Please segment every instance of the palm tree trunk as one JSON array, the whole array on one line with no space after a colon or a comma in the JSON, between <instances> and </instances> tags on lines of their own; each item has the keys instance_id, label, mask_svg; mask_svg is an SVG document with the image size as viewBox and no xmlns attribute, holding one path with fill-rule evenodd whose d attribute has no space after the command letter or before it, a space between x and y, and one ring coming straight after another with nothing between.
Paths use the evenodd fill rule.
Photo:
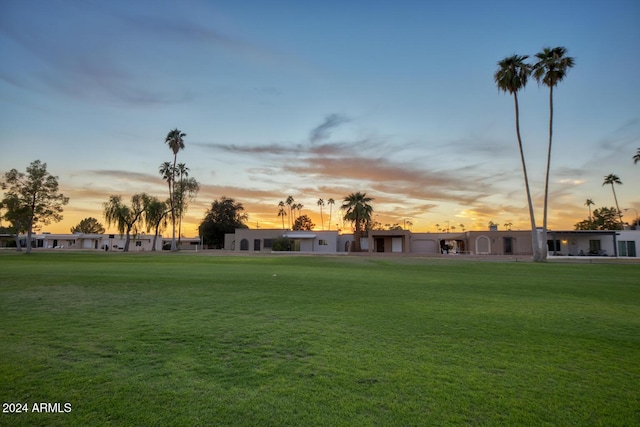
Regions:
<instances>
[{"instance_id":1,"label":"palm tree trunk","mask_svg":"<svg viewBox=\"0 0 640 427\"><path fill-rule=\"evenodd\" d=\"M179 213L178 220L179 223L178 228L178 245L180 245L181 241L181 227L183 211L184 188L183 183L183 173L181 170L180 177L180 197L179 210L178 215Z\"/></svg>"},{"instance_id":2,"label":"palm tree trunk","mask_svg":"<svg viewBox=\"0 0 640 427\"><path fill-rule=\"evenodd\" d=\"M176 242L176 234L175 201L175 170L177 159L177 152L174 155L174 160L172 172L172 180L173 190L171 198L171 205L172 227L172 238L171 251L177 251Z\"/></svg>"},{"instance_id":3,"label":"palm tree trunk","mask_svg":"<svg viewBox=\"0 0 640 427\"><path fill-rule=\"evenodd\" d=\"M516 121L516 130L524 178L531 224L532 232L532 240L533 260L537 262L543 261L541 254L536 226L534 213L529 184L528 177L522 143L519 124L519 109L517 95L514 91L514 98Z\"/></svg>"},{"instance_id":4,"label":"palm tree trunk","mask_svg":"<svg viewBox=\"0 0 640 427\"><path fill-rule=\"evenodd\" d=\"M619 208L619 207L615 190L613 181L611 184L612 190L614 196L615 204L616 202L616 207L621 225L624 230L624 224L622 220L622 216L621 211Z\"/></svg>"},{"instance_id":5,"label":"palm tree trunk","mask_svg":"<svg viewBox=\"0 0 640 427\"><path fill-rule=\"evenodd\" d=\"M545 178L544 209L543 207L543 230L541 246L543 259L547 259L547 245L545 244L547 240L547 234L548 202L549 186L550 168L552 145L553 119L553 85L550 85L549 100L550 115L549 118L549 136L548 145L547 162Z\"/></svg>"}]
</instances>

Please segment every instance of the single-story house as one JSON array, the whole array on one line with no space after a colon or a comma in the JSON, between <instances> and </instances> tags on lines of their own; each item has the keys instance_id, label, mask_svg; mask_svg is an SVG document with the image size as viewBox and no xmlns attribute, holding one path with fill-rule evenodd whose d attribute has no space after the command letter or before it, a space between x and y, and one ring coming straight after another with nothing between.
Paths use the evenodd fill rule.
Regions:
<instances>
[{"instance_id":1,"label":"single-story house","mask_svg":"<svg viewBox=\"0 0 640 427\"><path fill-rule=\"evenodd\" d=\"M454 254L532 256L532 231L491 230L448 233L416 233L406 230L371 230L361 233L361 251L371 253ZM271 252L271 241L284 236L292 241L292 251L334 253L345 253L353 250L354 234L340 234L336 231L296 231L277 229L237 229L235 234L226 234L225 239L225 249L240 252L244 251ZM640 230L582 231L557 231L553 230L548 232L547 246L549 256L606 256L637 257L640 252Z\"/></svg>"},{"instance_id":2,"label":"single-story house","mask_svg":"<svg viewBox=\"0 0 640 427\"><path fill-rule=\"evenodd\" d=\"M280 238L285 238L289 240L292 251L303 252L326 253L334 253L339 252L338 245L339 232L335 231L297 231L285 229L236 229L234 234L225 234L225 245L223 249L238 252L250 251L255 252L271 252L273 241Z\"/></svg>"}]
</instances>

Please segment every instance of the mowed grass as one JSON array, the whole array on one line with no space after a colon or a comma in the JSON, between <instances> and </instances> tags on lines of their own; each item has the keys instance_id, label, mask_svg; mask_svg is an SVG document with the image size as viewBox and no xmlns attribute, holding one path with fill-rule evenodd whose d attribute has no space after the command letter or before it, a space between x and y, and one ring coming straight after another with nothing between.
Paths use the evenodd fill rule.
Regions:
<instances>
[{"instance_id":1,"label":"mowed grass","mask_svg":"<svg viewBox=\"0 0 640 427\"><path fill-rule=\"evenodd\" d=\"M489 262L419 258L265 256L246 257L175 254L36 253L29 256L0 253L0 401L29 404L29 413L0 414L0 425L86 426L115 425L305 425L640 425L640 264L588 264ZM72 403L71 413L32 413L33 403Z\"/></svg>"}]
</instances>

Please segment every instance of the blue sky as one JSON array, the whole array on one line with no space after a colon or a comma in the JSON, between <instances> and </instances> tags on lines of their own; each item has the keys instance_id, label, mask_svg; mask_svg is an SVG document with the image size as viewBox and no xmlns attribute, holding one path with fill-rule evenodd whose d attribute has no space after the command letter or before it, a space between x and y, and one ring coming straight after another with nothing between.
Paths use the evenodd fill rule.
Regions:
<instances>
[{"instance_id":1,"label":"blue sky","mask_svg":"<svg viewBox=\"0 0 640 427\"><path fill-rule=\"evenodd\" d=\"M203 188L187 214L184 234L197 235L197 225L212 201L225 195L245 204L250 227L281 227L276 204L291 194L321 228L317 199L336 199L336 208L347 193L361 190L374 198L375 219L384 224L412 221L414 230L435 230L435 224L464 224L467 229L485 229L489 221L522 229L530 228L514 126L513 99L498 91L492 78L499 60L514 53L533 55L545 47L565 46L577 64L554 92L554 145L551 185L550 227L567 229L588 216L584 201L591 197L597 207L614 205L610 187L602 187L603 176L615 172L624 184L615 188L628 220L640 206L638 186L640 167L630 160L640 145L640 25L640 4L636 1L542 1L537 3L492 1L299 2L295 1L68 1L1 0L0 11L0 170L23 169L34 159L45 161L70 199L63 222L45 227L44 231L65 232L87 215L102 219L102 204L112 194L130 195L142 191L166 198L165 186L157 172L159 164L173 157L163 141L168 131L176 127L186 133L186 149L178 155ZM520 95L521 129L539 223L541 214L548 122L548 89L531 81ZM340 222L334 210L333 227Z\"/></svg>"}]
</instances>

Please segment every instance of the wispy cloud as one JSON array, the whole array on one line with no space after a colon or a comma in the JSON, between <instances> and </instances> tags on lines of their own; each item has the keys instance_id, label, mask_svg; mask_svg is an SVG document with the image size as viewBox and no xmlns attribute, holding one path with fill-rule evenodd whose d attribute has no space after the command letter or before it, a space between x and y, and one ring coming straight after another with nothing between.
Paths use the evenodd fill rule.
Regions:
<instances>
[{"instance_id":1,"label":"wispy cloud","mask_svg":"<svg viewBox=\"0 0 640 427\"><path fill-rule=\"evenodd\" d=\"M311 130L309 139L311 143L316 143L320 141L324 141L328 139L331 135L331 131L341 125L348 122L350 120L345 116L337 113L333 113L325 117L322 123Z\"/></svg>"}]
</instances>

